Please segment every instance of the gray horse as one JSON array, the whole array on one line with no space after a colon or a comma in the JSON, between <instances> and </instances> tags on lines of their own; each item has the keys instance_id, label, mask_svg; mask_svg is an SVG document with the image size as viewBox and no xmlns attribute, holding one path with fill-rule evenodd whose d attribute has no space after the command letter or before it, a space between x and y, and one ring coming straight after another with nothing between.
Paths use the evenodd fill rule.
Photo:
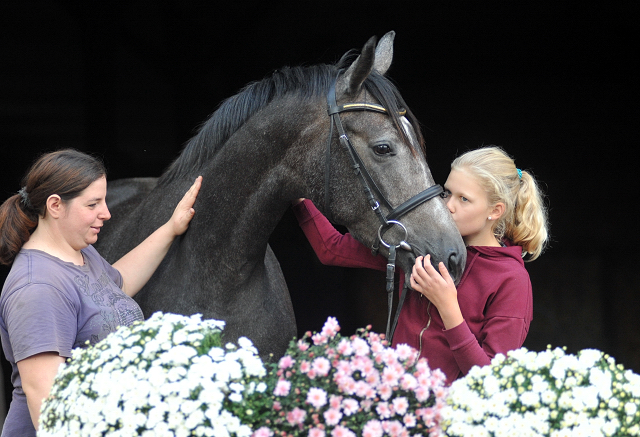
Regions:
<instances>
[{"instance_id":1,"label":"gray horse","mask_svg":"<svg viewBox=\"0 0 640 437\"><path fill-rule=\"evenodd\" d=\"M285 68L260 81L247 85L241 92L225 101L190 141L170 168L158 179L132 179L110 182L108 200L113 218L105 224L97 248L111 263L127 252L168 219L175 205L197 176L203 175L203 183L195 206L196 214L187 232L176 240L154 276L136 297L146 317L157 310L183 314L203 313L203 317L226 320L225 335L231 342L240 336L248 336L264 357L280 357L296 333L296 323L287 287L277 260L267 241L293 199L308 197L337 223L346 226L354 237L369 247L377 241L381 221L372 211L346 151L340 144L327 112L327 93L334 85L337 103L361 102L360 110L341 114L344 131L374 183L391 204L398 205L434 184L426 161L417 121L408 109L398 91L384 75L391 63L394 32L387 33L377 44L374 36L366 43L356 61L349 52L335 65ZM384 240L404 239L410 244L398 250L397 264L408 273L417 255L430 253L435 261L445 261L456 280L461 276L467 251L442 198L436 197L402 216L406 236L398 225L384 235ZM389 250L382 244L380 252L387 256ZM384 110L365 110L370 106Z\"/></svg>"}]
</instances>

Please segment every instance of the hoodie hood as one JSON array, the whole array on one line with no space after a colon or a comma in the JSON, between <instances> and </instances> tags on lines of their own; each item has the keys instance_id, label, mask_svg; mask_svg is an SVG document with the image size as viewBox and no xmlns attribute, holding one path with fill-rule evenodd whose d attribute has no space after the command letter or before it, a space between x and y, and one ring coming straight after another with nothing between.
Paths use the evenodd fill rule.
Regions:
<instances>
[{"instance_id":1,"label":"hoodie hood","mask_svg":"<svg viewBox=\"0 0 640 437\"><path fill-rule=\"evenodd\" d=\"M503 242L505 246L496 247L490 246L467 246L467 257L465 269L463 276L460 281L459 286L464 282L476 261L480 258L486 259L488 261L494 260L498 261L503 260L504 262L505 257L511 259L524 267L524 261L522 257L522 247L515 245L509 240L504 240Z\"/></svg>"},{"instance_id":2,"label":"hoodie hood","mask_svg":"<svg viewBox=\"0 0 640 437\"><path fill-rule=\"evenodd\" d=\"M522 254L522 247L515 245L509 240L505 240L502 242L506 245L500 247L486 246L468 246L467 248L468 256L472 256L501 257L509 257L517 260L520 264L524 265Z\"/></svg>"}]
</instances>

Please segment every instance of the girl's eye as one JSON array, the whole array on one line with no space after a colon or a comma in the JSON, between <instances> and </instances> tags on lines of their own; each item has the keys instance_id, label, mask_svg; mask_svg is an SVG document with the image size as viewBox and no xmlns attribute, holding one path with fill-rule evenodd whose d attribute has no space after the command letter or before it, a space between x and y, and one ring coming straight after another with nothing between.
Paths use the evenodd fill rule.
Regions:
<instances>
[{"instance_id":1,"label":"girl's eye","mask_svg":"<svg viewBox=\"0 0 640 437\"><path fill-rule=\"evenodd\" d=\"M462 196L461 197L461 201L464 202L468 202L468 199L466 197Z\"/></svg>"},{"instance_id":2,"label":"girl's eye","mask_svg":"<svg viewBox=\"0 0 640 437\"><path fill-rule=\"evenodd\" d=\"M451 192L450 190L446 189L444 189L444 190L440 195L441 198L446 199L450 197L452 193Z\"/></svg>"},{"instance_id":3,"label":"girl's eye","mask_svg":"<svg viewBox=\"0 0 640 437\"><path fill-rule=\"evenodd\" d=\"M376 154L381 156L386 155L391 153L392 151L391 147L387 144L378 144L373 147L374 151Z\"/></svg>"}]
</instances>

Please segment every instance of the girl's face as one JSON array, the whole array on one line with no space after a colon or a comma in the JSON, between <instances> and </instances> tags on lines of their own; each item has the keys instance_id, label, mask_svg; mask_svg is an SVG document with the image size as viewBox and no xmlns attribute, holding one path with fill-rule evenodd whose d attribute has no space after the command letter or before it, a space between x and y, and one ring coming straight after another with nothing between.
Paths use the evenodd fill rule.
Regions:
<instances>
[{"instance_id":1,"label":"girl's face","mask_svg":"<svg viewBox=\"0 0 640 437\"><path fill-rule=\"evenodd\" d=\"M60 229L65 239L72 248L76 250L80 250L97 241L98 235L102 226L104 221L109 220L111 216L106 204L105 200L107 189L107 184L106 177L102 177L92 183L75 198L65 204L60 225Z\"/></svg>"},{"instance_id":2,"label":"girl's face","mask_svg":"<svg viewBox=\"0 0 640 437\"><path fill-rule=\"evenodd\" d=\"M486 193L474 176L463 169L451 170L444 187L449 193L447 204L465 244L472 246L493 246L498 245L492 230L493 221L488 220L494 208L490 204Z\"/></svg>"}]
</instances>

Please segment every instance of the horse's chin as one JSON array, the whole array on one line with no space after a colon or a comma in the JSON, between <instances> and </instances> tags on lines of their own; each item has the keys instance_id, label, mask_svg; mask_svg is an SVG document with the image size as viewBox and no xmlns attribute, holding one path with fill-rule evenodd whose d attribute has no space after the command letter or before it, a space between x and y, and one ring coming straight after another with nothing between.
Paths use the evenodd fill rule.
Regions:
<instances>
[{"instance_id":1,"label":"horse's chin","mask_svg":"<svg viewBox=\"0 0 640 437\"><path fill-rule=\"evenodd\" d=\"M439 272L438 264L440 261L436 260L436 256L428 250L424 254L420 248L413 247L411 252L402 252L398 254L397 262L397 266L401 268L405 273L405 283L410 284L409 280L412 273L413 266L414 266L418 257L423 257L428 254L431 255L430 260L433 267ZM451 276L454 280L455 285L459 284L462 274L462 270L451 265L447 262L445 262Z\"/></svg>"}]
</instances>

